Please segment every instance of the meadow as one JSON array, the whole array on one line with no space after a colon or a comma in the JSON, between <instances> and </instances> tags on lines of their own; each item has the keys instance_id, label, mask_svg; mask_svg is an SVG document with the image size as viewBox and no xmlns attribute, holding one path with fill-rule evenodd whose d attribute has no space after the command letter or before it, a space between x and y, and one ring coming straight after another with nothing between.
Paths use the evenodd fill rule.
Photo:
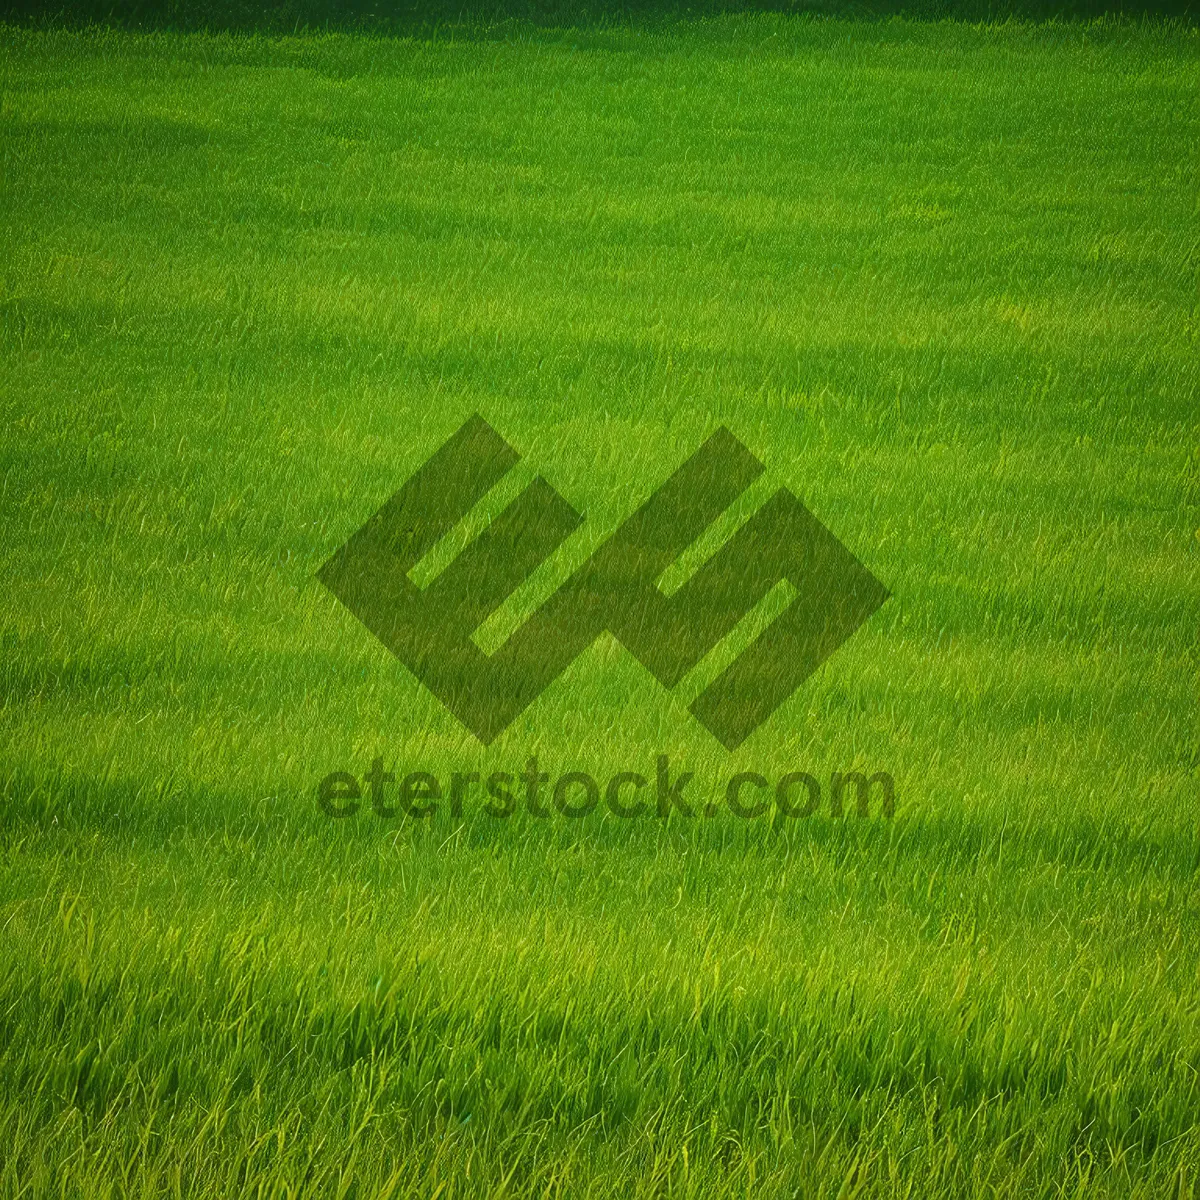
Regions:
<instances>
[{"instance_id":1,"label":"meadow","mask_svg":"<svg viewBox=\"0 0 1200 1200\"><path fill-rule=\"evenodd\" d=\"M1200 1190L1200 200L1200 32L1187 24L862 21L743 14L692 21L452 28L416 37L0 28L0 1193L9 1196L1195 1197ZM424 566L426 583L538 474L586 518L493 619L494 648L716 429L724 424L766 465L742 509L787 486L886 584L889 602L732 753L687 712L711 663L668 692L606 635L485 748L320 585L315 573L352 532L475 412L522 454L510 488L486 500ZM323 813L317 788L329 773L521 771L653 772L662 754L715 816L492 818L476 801L420 819ZM895 779L895 815L738 819L721 801L730 774L856 771ZM730 636L745 645L774 615L759 609Z\"/></svg>"}]
</instances>

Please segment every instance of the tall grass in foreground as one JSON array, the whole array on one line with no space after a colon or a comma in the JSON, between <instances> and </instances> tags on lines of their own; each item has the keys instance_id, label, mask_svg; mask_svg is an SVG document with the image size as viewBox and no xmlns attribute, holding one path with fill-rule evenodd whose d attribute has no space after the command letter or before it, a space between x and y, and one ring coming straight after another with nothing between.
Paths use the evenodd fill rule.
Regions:
<instances>
[{"instance_id":1,"label":"tall grass in foreground","mask_svg":"<svg viewBox=\"0 0 1200 1200\"><path fill-rule=\"evenodd\" d=\"M1200 46L1196 31L1123 25L968 27L736 18L652 31L528 32L507 40L181 37L0 31L0 566L0 1188L6 1194L1196 1196L1200 1149L1200 932L1196 628L1200 617L1197 275ZM687 715L688 682L669 695L605 638L485 751L314 582L320 562L472 412L480 411L588 520L500 616L512 628L720 423L725 423L886 583L895 598L734 755ZM474 799L461 818L328 820L316 806L316 781L332 770L518 771L535 754L547 772L652 770L661 752L702 807L734 772L888 770L898 787L896 818L793 819L489 819Z\"/></svg>"}]
</instances>

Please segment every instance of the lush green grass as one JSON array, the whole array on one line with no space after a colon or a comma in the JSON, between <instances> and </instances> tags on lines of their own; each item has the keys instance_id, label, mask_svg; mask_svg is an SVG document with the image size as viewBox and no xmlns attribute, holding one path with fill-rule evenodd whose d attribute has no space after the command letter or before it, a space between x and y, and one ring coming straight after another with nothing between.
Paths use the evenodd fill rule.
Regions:
<instances>
[{"instance_id":1,"label":"lush green grass","mask_svg":"<svg viewBox=\"0 0 1200 1200\"><path fill-rule=\"evenodd\" d=\"M1200 38L1178 27L865 25L743 18L674 27L409 41L0 32L2 530L0 994L0 1186L6 1194L433 1195L1195 1196L1200 1165L1200 931L1196 632L1200 615L1197 257ZM611 640L603 640L485 751L313 579L318 565L473 411L484 414L588 521L502 613L510 628L722 422L884 579L895 597L772 719L731 755L686 713L694 682L667 694ZM328 820L316 806L317 780L334 769L518 770L533 753L548 772L652 770L661 751L710 799L734 770L888 770L898 783L896 818L771 820L486 817Z\"/></svg>"}]
</instances>

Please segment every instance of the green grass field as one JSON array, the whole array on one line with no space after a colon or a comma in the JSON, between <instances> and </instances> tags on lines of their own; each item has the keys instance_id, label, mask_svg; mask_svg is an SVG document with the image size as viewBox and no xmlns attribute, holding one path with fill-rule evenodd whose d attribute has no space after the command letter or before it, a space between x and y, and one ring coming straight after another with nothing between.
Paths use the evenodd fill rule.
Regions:
<instances>
[{"instance_id":1,"label":"green grass field","mask_svg":"<svg viewBox=\"0 0 1200 1200\"><path fill-rule=\"evenodd\" d=\"M425 40L0 30L0 566L0 1191L7 1195L1195 1197L1200 1189L1200 397L1200 35L1194 27L1128 23L983 26L741 17L642 26L447 32ZM541 473L587 520L495 617L495 645L719 426L727 425L767 466L745 509L787 485L889 586L893 599L739 749L729 754L686 710L710 663L669 693L607 636L485 749L315 580L326 558L475 411L522 453L515 486ZM491 818L473 795L460 816L328 819L317 806L318 781L333 770L474 771L653 771L661 753L716 816ZM895 777L896 816L737 819L721 802L731 773L857 770ZM476 511L427 577L514 492ZM744 644L772 615L758 610L732 635Z\"/></svg>"}]
</instances>

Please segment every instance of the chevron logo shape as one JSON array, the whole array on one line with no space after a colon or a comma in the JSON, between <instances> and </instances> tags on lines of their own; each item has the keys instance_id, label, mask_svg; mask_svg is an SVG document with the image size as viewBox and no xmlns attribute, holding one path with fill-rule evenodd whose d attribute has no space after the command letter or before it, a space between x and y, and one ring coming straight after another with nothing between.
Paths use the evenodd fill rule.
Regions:
<instances>
[{"instance_id":1,"label":"chevron logo shape","mask_svg":"<svg viewBox=\"0 0 1200 1200\"><path fill-rule=\"evenodd\" d=\"M890 597L884 585L785 487L778 490L670 597L656 585L663 572L762 474L763 466L727 428L718 429L492 654L483 653L471 636L584 520L541 476L535 479L428 585L421 589L408 577L411 570L521 458L481 416L474 415L317 571L321 582L485 745L490 743L603 633L610 632L666 689L672 689L782 580L792 585L791 603L689 705L692 715L729 750L736 748Z\"/></svg>"}]
</instances>

